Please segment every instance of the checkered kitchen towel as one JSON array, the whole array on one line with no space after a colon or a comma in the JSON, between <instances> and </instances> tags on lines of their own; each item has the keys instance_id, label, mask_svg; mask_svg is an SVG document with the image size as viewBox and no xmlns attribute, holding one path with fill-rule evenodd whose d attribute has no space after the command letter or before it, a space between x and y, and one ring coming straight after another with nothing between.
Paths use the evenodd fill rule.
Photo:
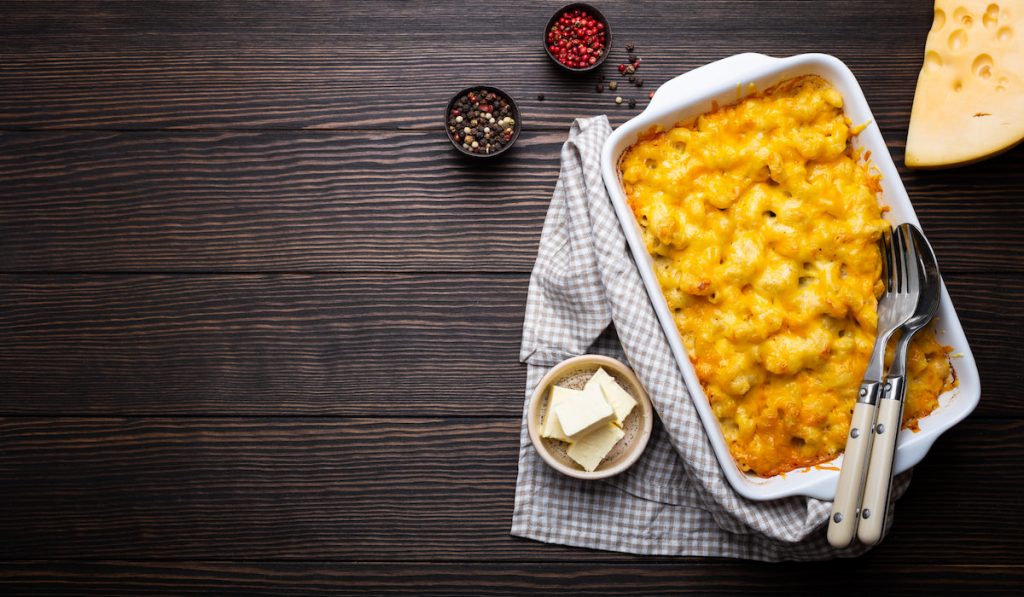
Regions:
<instances>
[{"instance_id":1,"label":"checkered kitchen towel","mask_svg":"<svg viewBox=\"0 0 1024 597\"><path fill-rule=\"evenodd\" d=\"M837 551L828 545L824 530L831 503L798 496L769 502L752 502L736 494L726 480L700 422L635 265L601 178L600 151L611 130L606 116L576 120L561 153L561 172L548 212L529 289L521 353L528 370L512 534L546 542L642 554L718 556L771 561L821 559L862 554L863 545ZM647 388L660 419L643 457L628 471L610 480L585 482L566 477L547 467L530 442L526 421L531 392L547 370L565 358L588 352L600 353L627 360ZM894 494L901 495L909 483L909 473L898 478Z\"/></svg>"}]
</instances>

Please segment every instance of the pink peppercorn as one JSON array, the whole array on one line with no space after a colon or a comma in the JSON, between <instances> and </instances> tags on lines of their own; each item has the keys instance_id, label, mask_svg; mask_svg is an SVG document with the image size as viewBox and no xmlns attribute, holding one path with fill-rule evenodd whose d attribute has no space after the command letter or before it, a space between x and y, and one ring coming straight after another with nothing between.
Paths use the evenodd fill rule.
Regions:
<instances>
[{"instance_id":1,"label":"pink peppercorn","mask_svg":"<svg viewBox=\"0 0 1024 597\"><path fill-rule=\"evenodd\" d=\"M570 68L586 68L597 63L599 58L606 50L605 25L584 9L574 9L565 12L556 20L547 33L546 40L549 51L560 63Z\"/></svg>"}]
</instances>

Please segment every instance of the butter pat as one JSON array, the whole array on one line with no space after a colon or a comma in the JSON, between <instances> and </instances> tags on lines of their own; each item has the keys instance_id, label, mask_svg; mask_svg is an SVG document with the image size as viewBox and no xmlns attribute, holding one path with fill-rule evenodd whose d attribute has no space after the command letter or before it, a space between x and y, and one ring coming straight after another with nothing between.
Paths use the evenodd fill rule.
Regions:
<instances>
[{"instance_id":1,"label":"butter pat","mask_svg":"<svg viewBox=\"0 0 1024 597\"><path fill-rule=\"evenodd\" d=\"M637 404L636 400L623 389L603 368L599 368L586 384L585 389L593 387L599 387L605 399L613 409L615 416L615 422L621 427L627 417Z\"/></svg>"},{"instance_id":2,"label":"butter pat","mask_svg":"<svg viewBox=\"0 0 1024 597\"><path fill-rule=\"evenodd\" d=\"M576 436L613 420L615 415L613 410L606 400L598 387L593 387L580 392L567 394L553 408L564 433L574 441L576 441Z\"/></svg>"},{"instance_id":3,"label":"butter pat","mask_svg":"<svg viewBox=\"0 0 1024 597\"><path fill-rule=\"evenodd\" d=\"M555 412L555 406L564 401L567 396L581 394L581 391L571 389L557 386L551 388L546 412L541 432L542 438L549 438L567 442L571 441L569 437L565 434Z\"/></svg>"},{"instance_id":4,"label":"butter pat","mask_svg":"<svg viewBox=\"0 0 1024 597\"><path fill-rule=\"evenodd\" d=\"M604 423L593 430L579 436L573 444L566 451L567 455L587 471L591 472L595 470L604 458L625 434L619 427L611 423Z\"/></svg>"}]
</instances>

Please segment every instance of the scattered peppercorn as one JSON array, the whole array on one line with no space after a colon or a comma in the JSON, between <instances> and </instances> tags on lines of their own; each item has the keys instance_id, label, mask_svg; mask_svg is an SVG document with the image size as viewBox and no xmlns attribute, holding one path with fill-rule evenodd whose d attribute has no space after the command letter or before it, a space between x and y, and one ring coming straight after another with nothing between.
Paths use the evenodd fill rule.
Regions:
<instances>
[{"instance_id":1,"label":"scattered peppercorn","mask_svg":"<svg viewBox=\"0 0 1024 597\"><path fill-rule=\"evenodd\" d=\"M636 76L634 75L630 75L628 78L629 82L631 83L635 83L636 81Z\"/></svg>"},{"instance_id":2,"label":"scattered peppercorn","mask_svg":"<svg viewBox=\"0 0 1024 597\"><path fill-rule=\"evenodd\" d=\"M625 48L627 52L633 52L635 48L635 44L632 42L630 42L626 44Z\"/></svg>"},{"instance_id":3,"label":"scattered peppercorn","mask_svg":"<svg viewBox=\"0 0 1024 597\"><path fill-rule=\"evenodd\" d=\"M655 93L656 92L653 91L649 92L649 99L653 99Z\"/></svg>"},{"instance_id":4,"label":"scattered peppercorn","mask_svg":"<svg viewBox=\"0 0 1024 597\"><path fill-rule=\"evenodd\" d=\"M469 153L488 154L498 152L511 142L515 132L516 124L509 100L485 89L477 89L469 92L459 97L454 103L448 117L448 130L453 140Z\"/></svg>"},{"instance_id":5,"label":"scattered peppercorn","mask_svg":"<svg viewBox=\"0 0 1024 597\"><path fill-rule=\"evenodd\" d=\"M627 64L624 70L624 74L629 75L631 75L635 73L636 68L633 64L629 64L628 66Z\"/></svg>"},{"instance_id":6,"label":"scattered peppercorn","mask_svg":"<svg viewBox=\"0 0 1024 597\"><path fill-rule=\"evenodd\" d=\"M574 9L563 12L549 30L546 38L548 50L560 63L570 68L583 69L595 65L606 49L606 38L605 25L584 9Z\"/></svg>"},{"instance_id":7,"label":"scattered peppercorn","mask_svg":"<svg viewBox=\"0 0 1024 597\"><path fill-rule=\"evenodd\" d=\"M642 78L637 78L635 84L638 87L642 87L644 82Z\"/></svg>"},{"instance_id":8,"label":"scattered peppercorn","mask_svg":"<svg viewBox=\"0 0 1024 597\"><path fill-rule=\"evenodd\" d=\"M598 93L602 93L604 91L604 87L603 83L597 83L595 87L595 88Z\"/></svg>"},{"instance_id":9,"label":"scattered peppercorn","mask_svg":"<svg viewBox=\"0 0 1024 597\"><path fill-rule=\"evenodd\" d=\"M546 98L545 97L543 93L539 94L537 96L538 101L542 101Z\"/></svg>"},{"instance_id":10,"label":"scattered peppercorn","mask_svg":"<svg viewBox=\"0 0 1024 597\"><path fill-rule=\"evenodd\" d=\"M636 100L634 98L630 98L628 101L628 104L630 108L635 108L637 104Z\"/></svg>"},{"instance_id":11,"label":"scattered peppercorn","mask_svg":"<svg viewBox=\"0 0 1024 597\"><path fill-rule=\"evenodd\" d=\"M621 104L623 100L624 99L620 96L617 96L615 99L615 103L617 104Z\"/></svg>"},{"instance_id":12,"label":"scattered peppercorn","mask_svg":"<svg viewBox=\"0 0 1024 597\"><path fill-rule=\"evenodd\" d=\"M609 89L613 91L617 90L618 84L616 81L610 81L608 85Z\"/></svg>"}]
</instances>

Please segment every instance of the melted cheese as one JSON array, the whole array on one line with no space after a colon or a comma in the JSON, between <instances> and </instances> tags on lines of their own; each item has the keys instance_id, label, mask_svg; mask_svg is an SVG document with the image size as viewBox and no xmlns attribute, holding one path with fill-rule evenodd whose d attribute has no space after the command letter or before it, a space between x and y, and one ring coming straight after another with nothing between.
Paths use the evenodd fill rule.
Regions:
<instances>
[{"instance_id":1,"label":"melted cheese","mask_svg":"<svg viewBox=\"0 0 1024 597\"><path fill-rule=\"evenodd\" d=\"M936 0L934 21L926 43L924 63L918 79L908 134L905 162L910 167L943 167L967 164L1004 151L1024 139L1024 0L1006 0L994 2L986 0Z\"/></svg>"},{"instance_id":2,"label":"melted cheese","mask_svg":"<svg viewBox=\"0 0 1024 597\"><path fill-rule=\"evenodd\" d=\"M887 225L877 198L880 180L850 147L851 127L843 112L841 95L821 78L804 76L700 117L694 122L643 137L623 155L620 165L625 190L676 325L739 468L766 476L830 460L844 449L855 398L874 341L877 300L883 289L878 238ZM930 329L923 330L913 340L905 421L912 422L929 413L950 377L948 349L938 343Z\"/></svg>"}]
</instances>

